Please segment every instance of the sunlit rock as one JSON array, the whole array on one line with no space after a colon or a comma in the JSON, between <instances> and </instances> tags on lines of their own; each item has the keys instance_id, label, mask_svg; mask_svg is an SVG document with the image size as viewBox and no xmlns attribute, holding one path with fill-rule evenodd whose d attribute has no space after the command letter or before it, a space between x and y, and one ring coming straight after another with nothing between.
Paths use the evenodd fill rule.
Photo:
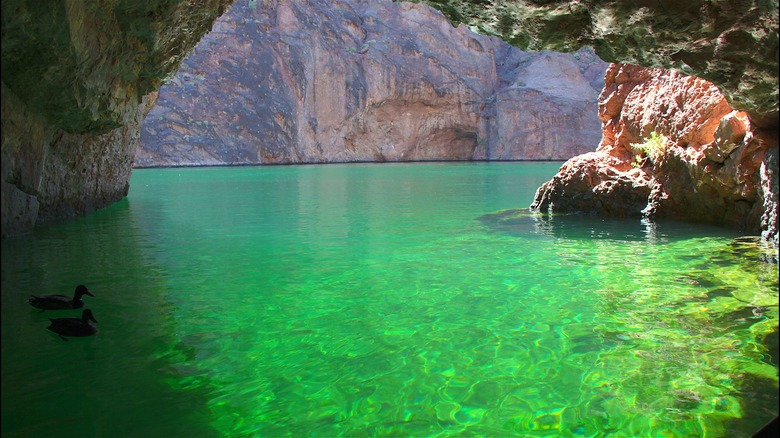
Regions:
<instances>
[{"instance_id":1,"label":"sunlit rock","mask_svg":"<svg viewBox=\"0 0 780 438\"><path fill-rule=\"evenodd\" d=\"M753 233L763 230L769 239L776 241L777 177L770 160L777 152L776 131L755 128L744 114L734 110L715 86L706 81L672 71L617 64L612 64L607 73L605 87L600 98L599 112L603 128L603 138L596 152L568 161L555 178L540 189L532 208L546 210L680 219L723 224Z\"/></svg>"},{"instance_id":2,"label":"sunlit rock","mask_svg":"<svg viewBox=\"0 0 780 438\"><path fill-rule=\"evenodd\" d=\"M577 154L594 150L601 135L595 105L607 65L587 49L571 54L521 52L495 37L474 34L464 26L453 28L440 13L422 4L344 0L332 1L310 0L293 2L235 3L190 55L172 81L161 88L159 99L144 123L135 162L137 166L369 161L566 159Z\"/></svg>"}]
</instances>

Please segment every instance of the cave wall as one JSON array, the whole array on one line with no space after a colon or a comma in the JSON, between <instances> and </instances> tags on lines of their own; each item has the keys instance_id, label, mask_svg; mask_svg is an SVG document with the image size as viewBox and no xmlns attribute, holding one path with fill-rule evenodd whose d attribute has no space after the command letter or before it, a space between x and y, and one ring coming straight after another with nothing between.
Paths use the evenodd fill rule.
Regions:
<instances>
[{"instance_id":1,"label":"cave wall","mask_svg":"<svg viewBox=\"0 0 780 438\"><path fill-rule=\"evenodd\" d=\"M140 127L146 110L145 99L131 111L126 111L124 125L102 133L70 133L52 124L44 117L31 110L3 83L2 88L2 217L3 235L14 230L31 230L37 221L45 222L76 217L106 206L123 198L128 192L133 157L140 133Z\"/></svg>"},{"instance_id":2,"label":"cave wall","mask_svg":"<svg viewBox=\"0 0 780 438\"><path fill-rule=\"evenodd\" d=\"M38 223L79 216L117 201L127 194L133 156L139 136L139 129L149 102L147 94L158 89L165 78L174 74L181 61L225 10L230 0L200 0L188 1L162 0L142 2L127 0L39 2L35 0L3 0L2 9L2 237L30 231Z\"/></svg>"}]
</instances>

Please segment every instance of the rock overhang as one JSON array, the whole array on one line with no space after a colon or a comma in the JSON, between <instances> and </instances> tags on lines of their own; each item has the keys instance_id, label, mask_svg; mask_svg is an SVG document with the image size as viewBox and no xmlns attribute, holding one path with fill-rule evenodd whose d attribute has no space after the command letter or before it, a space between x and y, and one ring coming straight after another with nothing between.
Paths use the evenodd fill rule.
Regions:
<instances>
[{"instance_id":1,"label":"rock overhang","mask_svg":"<svg viewBox=\"0 0 780 438\"><path fill-rule=\"evenodd\" d=\"M159 89L164 79L173 75L183 59L233 0L152 0L148 1L122 0L46 2L31 0L4 0L2 4L2 81L31 110L48 119L50 123L70 133L104 133L127 124L131 114L146 94Z\"/></svg>"},{"instance_id":2,"label":"rock overhang","mask_svg":"<svg viewBox=\"0 0 780 438\"><path fill-rule=\"evenodd\" d=\"M590 45L604 61L670 69L708 80L718 86L734 107L746 111L759 126L778 127L778 2L773 0L676 1L670 0L623 2L608 0L559 1L555 0L488 1L482 0L428 0L424 2L442 11L454 25L464 24L482 33L496 35L524 50L548 50L568 52ZM128 101L137 104L145 93L157 90L164 79L174 74L181 61L233 0L207 0L189 1L163 0L140 2L129 0L49 3L24 0L3 1L2 58L2 80L31 108L69 132L104 132L124 124Z\"/></svg>"},{"instance_id":3,"label":"rock overhang","mask_svg":"<svg viewBox=\"0 0 780 438\"><path fill-rule=\"evenodd\" d=\"M608 0L559 1L555 0L424 0L430 5L438 9L455 25L464 24L479 32L495 35L524 50L547 50L570 52L585 46L592 46L604 61L676 70L684 74L704 79L716 85L734 107L747 112L755 124L778 129L778 2L774 0L725 0L721 1L699 0L686 1L662 0L633 2Z\"/></svg>"}]
</instances>

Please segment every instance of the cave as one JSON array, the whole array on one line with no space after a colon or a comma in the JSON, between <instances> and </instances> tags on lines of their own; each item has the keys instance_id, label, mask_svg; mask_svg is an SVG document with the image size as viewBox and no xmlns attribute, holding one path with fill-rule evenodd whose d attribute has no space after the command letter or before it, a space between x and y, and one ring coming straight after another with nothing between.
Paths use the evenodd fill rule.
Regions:
<instances>
[{"instance_id":1,"label":"cave","mask_svg":"<svg viewBox=\"0 0 780 438\"><path fill-rule=\"evenodd\" d=\"M229 431L234 435L336 434L394 435L552 433L577 436L634 429L635 423L667 436L681 431L691 435L732 436L757 428L775 408L777 376L778 14L776 1L497 1L429 0L453 25L498 37L520 49L574 52L587 45L609 63L599 108L603 136L597 150L569 159L555 176L513 209L480 203L495 191L510 199L522 179L498 165L493 179L453 180L442 163L426 176L394 165L372 166L386 173L378 180L321 177L324 169L359 173L371 166L243 166L230 181L209 180L228 187L208 205L191 201L214 185L183 178L172 188L147 177L148 192L131 200L127 197L143 120L185 58L231 4L231 0L66 2L53 4L24 0L3 1L2 56L3 426L10 436L46 435L54 429L87 435L123 434L200 436ZM24 299L85 277L95 295L84 298L101 324L98 336L66 342L43 329L53 314L32 309ZM359 131L344 139L347 153L385 161L436 157L426 144L453 143L457 159L508 151L481 151L480 134L471 127L438 119L419 132L419 141L364 150ZM387 108L421 118L429 108L397 102L362 117L400 144L413 128L397 125ZM447 233L431 232L405 204L405 196L416 196L421 209L448 224ZM250 149L241 153L265 163L300 160L271 145L257 158ZM382 189L391 193L356 216L338 214ZM256 183L249 197L265 201L270 208L254 216L237 186ZM354 106L366 97L364 84L355 76L343 84ZM697 237L663 229L655 220L669 219ZM349 48L357 57L373 50L370 40ZM731 390L746 387L749 412ZM58 401L63 394L75 395L67 411ZM269 123L293 124L279 111ZM312 118L300 126L315 131L322 127ZM130 204L152 214L134 217ZM175 221L166 215L177 208L184 213ZM255 245L253 232L269 238ZM410 229L429 233L409 239ZM196 227L204 217L216 226ZM480 201L464 210L465 198ZM615 420L627 410L634 418Z\"/></svg>"}]
</instances>

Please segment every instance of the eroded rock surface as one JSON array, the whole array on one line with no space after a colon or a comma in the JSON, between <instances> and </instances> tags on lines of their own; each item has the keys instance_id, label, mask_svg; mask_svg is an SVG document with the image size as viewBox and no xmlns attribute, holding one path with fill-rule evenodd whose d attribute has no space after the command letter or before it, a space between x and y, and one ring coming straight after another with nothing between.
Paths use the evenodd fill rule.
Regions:
<instances>
[{"instance_id":1,"label":"eroded rock surface","mask_svg":"<svg viewBox=\"0 0 780 438\"><path fill-rule=\"evenodd\" d=\"M777 154L778 120L778 3L759 0L622 2L608 0L556 1L498 1L428 0L430 4L442 10L454 24L465 23L485 33L498 36L523 49L570 51L587 44L604 60L644 66L647 70L624 67L622 75L615 74L613 89L603 92L604 140L594 156L580 158L568 163L555 179L541 188L534 207L606 213L624 196L601 196L611 207L575 202L580 197L606 193L603 176L616 171L619 175L606 178L622 187L630 179L639 199L651 187L644 213L652 217L670 217L727 224L752 232L761 229L768 240L777 243L776 171L771 167ZM644 143L651 131L665 135L671 144L651 164L643 161L640 167L646 175L635 177L628 142ZM566 194L566 187L574 187L594 173L602 176L593 179L594 185ZM637 214L634 206L616 209L621 214Z\"/></svg>"},{"instance_id":2,"label":"eroded rock surface","mask_svg":"<svg viewBox=\"0 0 780 438\"><path fill-rule=\"evenodd\" d=\"M3 119L2 140L2 203L3 235L14 230L31 230L36 222L77 217L108 205L121 199L128 193L133 154L137 144L140 132L139 128L146 110L145 99L130 112L124 115L127 119L124 125L104 133L70 133L52 124L43 117L29 109L2 83L2 115Z\"/></svg>"},{"instance_id":3,"label":"eroded rock surface","mask_svg":"<svg viewBox=\"0 0 780 438\"><path fill-rule=\"evenodd\" d=\"M133 159L147 102L146 94L159 88L163 78L173 74L181 61L223 11L229 0L148 1L114 0L99 2L42 2L35 0L3 0L2 6L2 236L30 231L36 222L78 216L117 201L127 194Z\"/></svg>"},{"instance_id":4,"label":"eroded rock surface","mask_svg":"<svg viewBox=\"0 0 780 438\"><path fill-rule=\"evenodd\" d=\"M777 242L777 130L755 127L746 113L734 109L714 85L705 80L662 69L648 69L632 65L612 64L607 72L604 88L599 99L599 116L602 120L603 138L596 152L570 159L554 178L538 190L532 209L557 212L584 212L615 216L644 216L652 218L668 218L724 224L750 232L763 231L766 239Z\"/></svg>"},{"instance_id":5,"label":"eroded rock surface","mask_svg":"<svg viewBox=\"0 0 780 438\"><path fill-rule=\"evenodd\" d=\"M571 54L522 52L497 38L474 34L464 26L453 28L440 13L424 5L384 1L328 0L236 2L187 59L172 82L162 87L156 104L145 121L135 162L138 167L157 166L362 161L563 159L595 149L601 134L595 105L607 65L587 49Z\"/></svg>"}]
</instances>

